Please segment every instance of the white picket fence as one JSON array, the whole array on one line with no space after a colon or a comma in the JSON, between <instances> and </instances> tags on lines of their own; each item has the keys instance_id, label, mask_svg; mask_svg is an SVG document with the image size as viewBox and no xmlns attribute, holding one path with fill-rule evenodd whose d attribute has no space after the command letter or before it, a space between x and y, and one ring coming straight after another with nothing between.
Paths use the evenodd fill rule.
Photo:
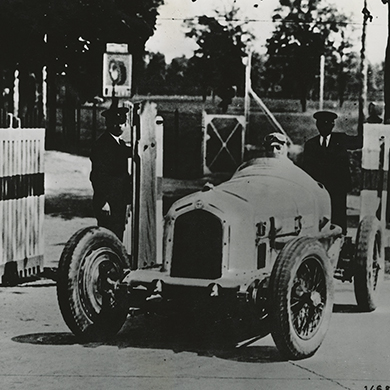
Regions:
<instances>
[{"instance_id":1,"label":"white picket fence","mask_svg":"<svg viewBox=\"0 0 390 390\"><path fill-rule=\"evenodd\" d=\"M1 226L0 241L0 275L3 283L7 283L9 279L22 278L37 274L43 270L44 240L43 226L44 218L44 129L11 129L0 129L0 222Z\"/></svg>"}]
</instances>

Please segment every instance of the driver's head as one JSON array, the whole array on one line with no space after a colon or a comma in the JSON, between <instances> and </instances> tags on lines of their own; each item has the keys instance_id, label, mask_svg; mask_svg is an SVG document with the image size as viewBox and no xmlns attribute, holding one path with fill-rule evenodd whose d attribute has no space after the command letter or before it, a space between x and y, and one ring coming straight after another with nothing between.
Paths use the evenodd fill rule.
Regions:
<instances>
[{"instance_id":1,"label":"driver's head","mask_svg":"<svg viewBox=\"0 0 390 390\"><path fill-rule=\"evenodd\" d=\"M268 157L273 157L280 158L287 157L287 151L288 153L287 144L287 140L286 136L281 133L275 132L267 135L264 139L264 145L267 158Z\"/></svg>"},{"instance_id":2,"label":"driver's head","mask_svg":"<svg viewBox=\"0 0 390 390\"><path fill-rule=\"evenodd\" d=\"M338 117L336 113L328 111L317 111L313 116L316 120L316 126L321 136L326 137L331 133L335 125L335 121Z\"/></svg>"}]
</instances>

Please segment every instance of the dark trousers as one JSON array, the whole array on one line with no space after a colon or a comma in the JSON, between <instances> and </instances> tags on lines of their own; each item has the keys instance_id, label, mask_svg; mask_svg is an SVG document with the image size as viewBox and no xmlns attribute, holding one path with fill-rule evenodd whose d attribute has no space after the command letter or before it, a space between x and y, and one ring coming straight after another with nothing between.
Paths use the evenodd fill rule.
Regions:
<instances>
[{"instance_id":1,"label":"dark trousers","mask_svg":"<svg viewBox=\"0 0 390 390\"><path fill-rule=\"evenodd\" d=\"M125 228L126 218L126 212L127 204L122 204L115 203L110 205L110 214L101 210L100 208L94 210L98 225L99 226L106 228L110 230L123 242L123 236Z\"/></svg>"},{"instance_id":2,"label":"dark trousers","mask_svg":"<svg viewBox=\"0 0 390 390\"><path fill-rule=\"evenodd\" d=\"M337 191L329 191L331 199L331 222L339 226L343 229L343 233L346 234L347 230L347 193L343 191Z\"/></svg>"}]
</instances>

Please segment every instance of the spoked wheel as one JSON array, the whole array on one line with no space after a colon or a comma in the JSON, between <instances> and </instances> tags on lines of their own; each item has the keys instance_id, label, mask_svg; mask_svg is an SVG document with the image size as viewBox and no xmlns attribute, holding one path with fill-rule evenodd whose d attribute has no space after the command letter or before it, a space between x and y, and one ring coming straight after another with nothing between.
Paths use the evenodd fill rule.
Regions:
<instances>
[{"instance_id":1,"label":"spoked wheel","mask_svg":"<svg viewBox=\"0 0 390 390\"><path fill-rule=\"evenodd\" d=\"M281 353L288 359L301 359L313 355L322 343L329 325L333 303L333 286L331 265L323 246L315 239L304 237L292 241L285 246L278 256L271 274L270 287L270 310L273 327L272 335L276 345Z\"/></svg>"},{"instance_id":2,"label":"spoked wheel","mask_svg":"<svg viewBox=\"0 0 390 390\"><path fill-rule=\"evenodd\" d=\"M355 273L354 278L354 283L355 295L358 306L362 311L372 311L376 309L380 287L384 277L384 269L385 263L384 258L383 235L381 224L376 217L366 217L361 222L358 229L356 240Z\"/></svg>"},{"instance_id":3,"label":"spoked wheel","mask_svg":"<svg viewBox=\"0 0 390 390\"><path fill-rule=\"evenodd\" d=\"M119 331L126 319L128 309L126 303L126 299L117 288L118 282L122 279L124 269L129 267L128 257L122 244L114 234L106 229L95 227L89 227L79 231L72 236L64 248L59 264L57 286L57 294L61 312L66 323L75 335L84 339L101 339L114 335Z\"/></svg>"}]
</instances>

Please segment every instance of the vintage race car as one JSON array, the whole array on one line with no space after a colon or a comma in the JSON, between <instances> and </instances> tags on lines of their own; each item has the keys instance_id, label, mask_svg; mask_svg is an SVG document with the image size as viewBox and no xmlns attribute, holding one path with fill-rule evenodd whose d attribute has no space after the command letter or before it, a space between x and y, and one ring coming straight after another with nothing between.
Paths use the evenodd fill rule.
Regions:
<instances>
[{"instance_id":1,"label":"vintage race car","mask_svg":"<svg viewBox=\"0 0 390 390\"><path fill-rule=\"evenodd\" d=\"M60 308L66 322L75 335L86 338L112 335L119 331L126 319L130 306L147 310L176 300L197 299L205 304L209 301L229 300L248 307L254 315L272 321L272 335L278 349L288 359L299 359L313 355L322 343L330 321L333 304L333 276L354 281L357 301L361 309L369 311L375 309L377 292L384 272L384 254L381 223L373 216L361 220L354 246L343 236L342 229L330 222L331 209L329 195L322 185L316 182L288 159L260 158L243 164L228 181L217 186L206 184L202 191L194 193L175 202L165 217L163 263L141 269L131 269L130 260L121 242L110 232L102 228L92 227L80 230L69 241L63 251L59 265L57 291Z\"/></svg>"}]
</instances>

